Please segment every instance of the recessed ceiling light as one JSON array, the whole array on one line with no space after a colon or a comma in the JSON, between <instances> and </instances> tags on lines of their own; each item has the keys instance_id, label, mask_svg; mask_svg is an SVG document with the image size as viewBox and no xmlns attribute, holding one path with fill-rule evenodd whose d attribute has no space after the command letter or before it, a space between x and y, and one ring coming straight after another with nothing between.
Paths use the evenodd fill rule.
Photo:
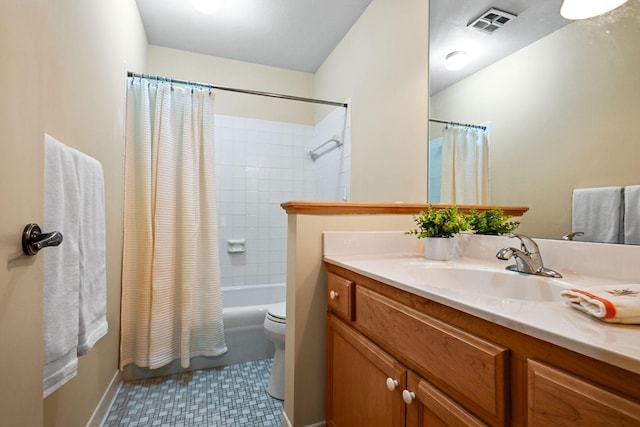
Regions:
<instances>
[{"instance_id":1,"label":"recessed ceiling light","mask_svg":"<svg viewBox=\"0 0 640 427\"><path fill-rule=\"evenodd\" d=\"M560 13L562 17L573 20L584 19L600 15L616 8L623 4L628 0L564 0L560 10Z\"/></svg>"},{"instance_id":2,"label":"recessed ceiling light","mask_svg":"<svg viewBox=\"0 0 640 427\"><path fill-rule=\"evenodd\" d=\"M445 68L451 71L459 70L463 68L467 65L468 61L467 53L463 51L455 51L448 54L445 59L444 64Z\"/></svg>"},{"instance_id":3,"label":"recessed ceiling light","mask_svg":"<svg viewBox=\"0 0 640 427\"><path fill-rule=\"evenodd\" d=\"M202 13L211 15L216 13L222 6L225 0L189 0L192 6L198 11Z\"/></svg>"}]
</instances>

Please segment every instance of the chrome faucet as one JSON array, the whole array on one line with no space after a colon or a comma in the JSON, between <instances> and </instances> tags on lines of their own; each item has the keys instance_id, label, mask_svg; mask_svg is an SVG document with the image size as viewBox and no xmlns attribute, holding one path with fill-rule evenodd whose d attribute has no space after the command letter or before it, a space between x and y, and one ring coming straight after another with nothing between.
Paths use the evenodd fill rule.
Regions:
<instances>
[{"instance_id":1,"label":"chrome faucet","mask_svg":"<svg viewBox=\"0 0 640 427\"><path fill-rule=\"evenodd\" d=\"M506 269L520 273L538 275L548 277L561 278L561 274L553 270L544 267L538 245L530 238L526 236L517 234L510 234L509 237L515 237L519 239L521 244L519 249L511 247L507 247L500 249L496 255L497 259L507 260L513 257L516 263L512 265L507 266Z\"/></svg>"},{"instance_id":2,"label":"chrome faucet","mask_svg":"<svg viewBox=\"0 0 640 427\"><path fill-rule=\"evenodd\" d=\"M575 237L578 237L584 235L584 232L579 231L577 232L573 232L566 234L562 236L562 240L567 240L571 241L574 240Z\"/></svg>"}]
</instances>

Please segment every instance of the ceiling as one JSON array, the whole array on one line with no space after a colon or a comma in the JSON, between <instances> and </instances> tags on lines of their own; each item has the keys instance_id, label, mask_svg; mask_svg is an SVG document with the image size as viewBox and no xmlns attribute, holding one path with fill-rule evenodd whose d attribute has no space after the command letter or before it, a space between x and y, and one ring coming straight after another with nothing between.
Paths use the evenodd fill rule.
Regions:
<instances>
[{"instance_id":1,"label":"ceiling","mask_svg":"<svg viewBox=\"0 0 640 427\"><path fill-rule=\"evenodd\" d=\"M454 83L482 69L571 22L561 17L559 11L563 0L430 0L430 26L429 63L430 95L434 95ZM495 32L488 34L467 28L467 24L489 9L496 8L517 16ZM449 71L444 66L444 59L449 52L463 50L468 51L470 62L466 67L457 71Z\"/></svg>"},{"instance_id":2,"label":"ceiling","mask_svg":"<svg viewBox=\"0 0 640 427\"><path fill-rule=\"evenodd\" d=\"M213 15L205 15L196 11L187 0L136 0L148 39L149 44L299 71L314 73L370 4L372 0L227 0L222 9ZM430 0L430 93L435 94L444 88L502 58L570 22L561 18L559 14L561 0ZM466 28L467 23L492 6L519 16L492 34L485 34ZM444 69L443 56L454 50L466 49L469 44L482 46L482 54L471 59L470 64L462 70L453 72Z\"/></svg>"},{"instance_id":3,"label":"ceiling","mask_svg":"<svg viewBox=\"0 0 640 427\"><path fill-rule=\"evenodd\" d=\"M299 71L314 73L329 55L371 2L371 0L227 0L222 8L214 15L205 15L195 10L188 0L136 0L149 43L155 45Z\"/></svg>"}]
</instances>

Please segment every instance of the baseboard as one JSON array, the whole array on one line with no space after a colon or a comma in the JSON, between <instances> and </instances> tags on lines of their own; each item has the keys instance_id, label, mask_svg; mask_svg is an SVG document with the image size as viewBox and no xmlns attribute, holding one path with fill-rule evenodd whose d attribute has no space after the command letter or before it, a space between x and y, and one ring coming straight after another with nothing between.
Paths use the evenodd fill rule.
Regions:
<instances>
[{"instance_id":1,"label":"baseboard","mask_svg":"<svg viewBox=\"0 0 640 427\"><path fill-rule=\"evenodd\" d=\"M282 416L282 426L285 427L293 427L285 411L283 409ZM306 427L326 427L326 421L316 423L307 425Z\"/></svg>"},{"instance_id":2,"label":"baseboard","mask_svg":"<svg viewBox=\"0 0 640 427\"><path fill-rule=\"evenodd\" d=\"M103 424L116 397L119 389L122 383L120 375L120 371L116 371L109 385L105 391L92 416L87 424L87 427L101 427Z\"/></svg>"},{"instance_id":3,"label":"baseboard","mask_svg":"<svg viewBox=\"0 0 640 427\"><path fill-rule=\"evenodd\" d=\"M282 416L282 427L292 427L292 425L285 411L283 409Z\"/></svg>"}]
</instances>

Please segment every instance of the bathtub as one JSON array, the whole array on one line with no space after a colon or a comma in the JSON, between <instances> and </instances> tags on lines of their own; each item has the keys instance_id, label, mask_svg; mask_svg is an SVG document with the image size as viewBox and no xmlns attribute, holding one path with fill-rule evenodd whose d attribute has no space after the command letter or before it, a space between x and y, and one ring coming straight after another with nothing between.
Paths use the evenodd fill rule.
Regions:
<instances>
[{"instance_id":1,"label":"bathtub","mask_svg":"<svg viewBox=\"0 0 640 427\"><path fill-rule=\"evenodd\" d=\"M182 369L179 360L174 361L169 365L153 370L138 367L132 364L125 366L121 376L125 380L131 380L161 376L194 370L211 368L273 357L275 351L272 343L265 337L263 323L269 305L285 301L285 283L277 284L237 286L230 286L222 287L223 318L225 339L228 350L225 354L217 357L196 357L191 359L191 366L187 369Z\"/></svg>"}]
</instances>

